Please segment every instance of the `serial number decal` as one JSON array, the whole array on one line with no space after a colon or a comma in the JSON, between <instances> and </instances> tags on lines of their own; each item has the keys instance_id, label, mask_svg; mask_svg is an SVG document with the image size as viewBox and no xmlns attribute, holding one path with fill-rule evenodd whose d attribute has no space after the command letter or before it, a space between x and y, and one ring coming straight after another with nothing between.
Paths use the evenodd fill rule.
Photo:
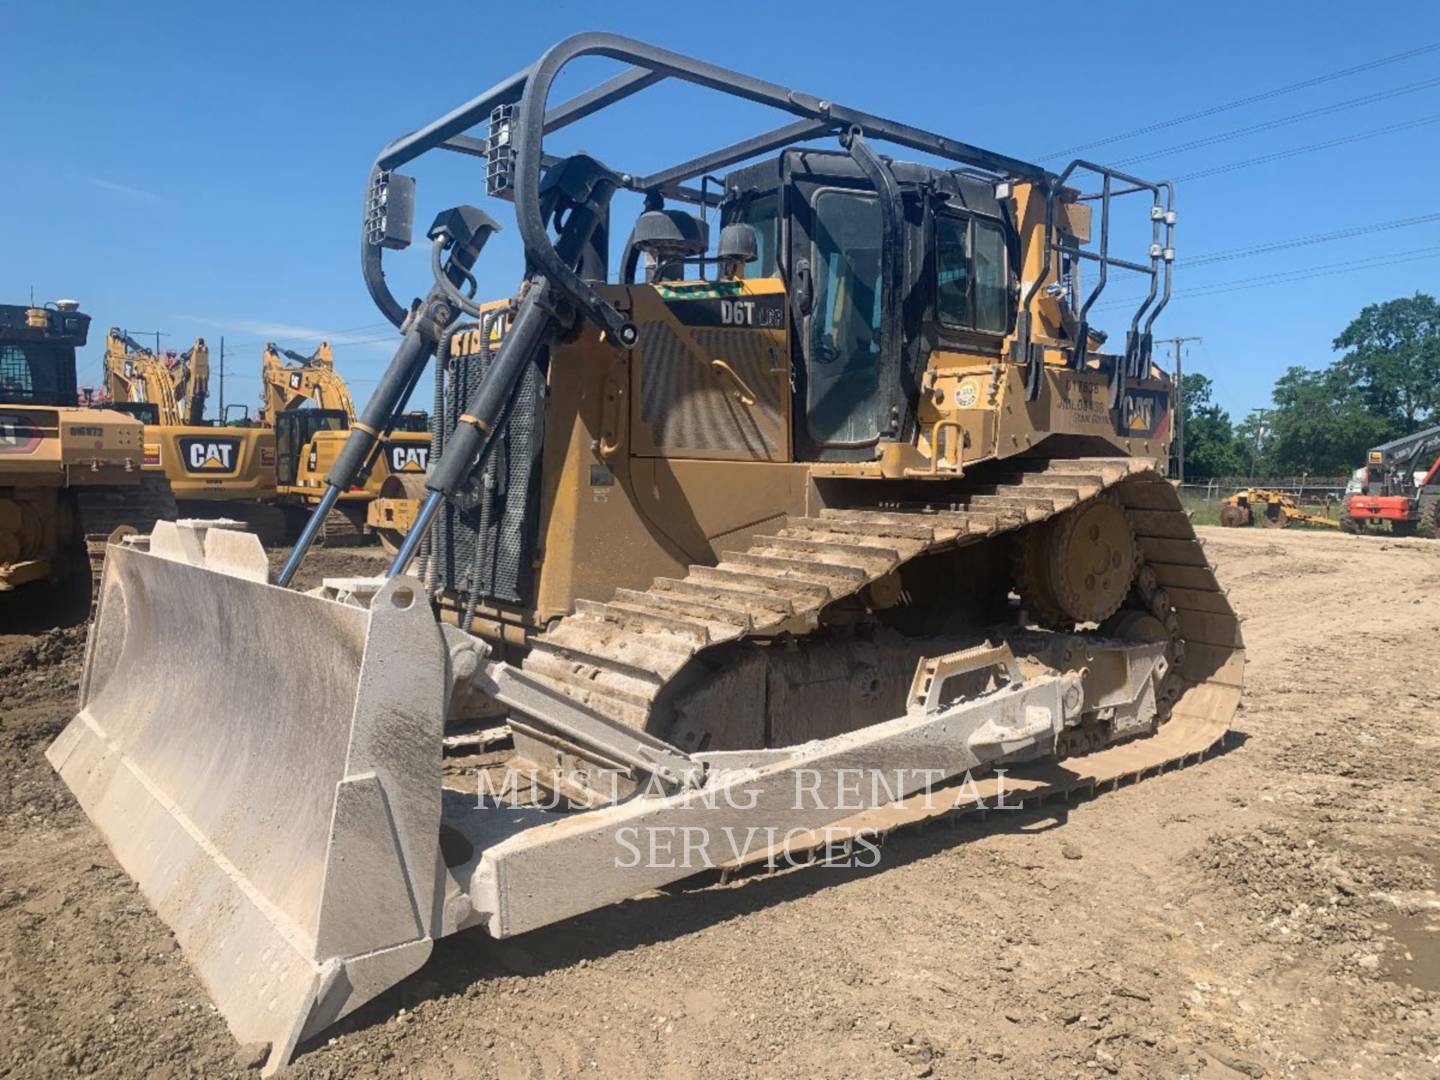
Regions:
<instances>
[{"instance_id":1,"label":"serial number decal","mask_svg":"<svg viewBox=\"0 0 1440 1080\"><path fill-rule=\"evenodd\" d=\"M1110 428L1111 419L1106 400L1107 388L1091 382L1075 382L1066 380L1059 382L1056 409L1065 413L1070 424L1080 427Z\"/></svg>"},{"instance_id":2,"label":"serial number decal","mask_svg":"<svg viewBox=\"0 0 1440 1080\"><path fill-rule=\"evenodd\" d=\"M779 329L785 325L785 309L783 295L775 295L735 298L701 298L668 300L666 306L679 322L686 326Z\"/></svg>"}]
</instances>

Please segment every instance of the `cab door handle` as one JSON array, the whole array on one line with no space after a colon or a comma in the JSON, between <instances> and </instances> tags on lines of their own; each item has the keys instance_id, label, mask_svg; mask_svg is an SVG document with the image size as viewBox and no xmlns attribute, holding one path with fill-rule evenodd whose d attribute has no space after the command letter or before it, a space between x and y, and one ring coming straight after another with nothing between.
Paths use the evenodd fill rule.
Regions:
<instances>
[{"instance_id":1,"label":"cab door handle","mask_svg":"<svg viewBox=\"0 0 1440 1080\"><path fill-rule=\"evenodd\" d=\"M748 407L753 407L756 403L756 398L754 392L734 369L724 359L716 358L711 361L712 369L729 377L736 384L735 396L742 404Z\"/></svg>"}]
</instances>

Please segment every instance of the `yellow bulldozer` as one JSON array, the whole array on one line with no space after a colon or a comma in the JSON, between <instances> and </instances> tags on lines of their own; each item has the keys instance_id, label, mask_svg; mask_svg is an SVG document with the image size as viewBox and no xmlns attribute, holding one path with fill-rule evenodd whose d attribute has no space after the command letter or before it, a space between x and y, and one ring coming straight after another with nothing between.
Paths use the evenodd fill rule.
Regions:
<instances>
[{"instance_id":1,"label":"yellow bulldozer","mask_svg":"<svg viewBox=\"0 0 1440 1080\"><path fill-rule=\"evenodd\" d=\"M347 381L337 372L332 348L323 341L309 357L268 342L262 356L262 422L276 433L276 489L282 505L305 514L318 504L326 488L325 481L357 417ZM404 525L376 516L377 529L367 529L367 510L383 495L388 498L416 498L421 493L431 442L427 417L421 412L400 415L377 447L372 462L327 513L318 540L333 546L360 543L368 530L378 532L383 543L392 551L404 533Z\"/></svg>"},{"instance_id":2,"label":"yellow bulldozer","mask_svg":"<svg viewBox=\"0 0 1440 1080\"><path fill-rule=\"evenodd\" d=\"M107 336L104 364L105 407L127 412L145 423L145 468L167 479L183 516L205 518L227 517L247 522L271 543L282 542L283 518L272 505L275 498L275 435L253 424L215 421L205 417L209 377L209 351L205 339L198 337L187 351L168 355L147 349L121 328L111 328Z\"/></svg>"},{"instance_id":3,"label":"yellow bulldozer","mask_svg":"<svg viewBox=\"0 0 1440 1080\"><path fill-rule=\"evenodd\" d=\"M99 569L107 541L128 533L150 532L158 520L176 517L175 502L164 477L143 472L144 436L141 422L117 412L80 407L76 378L76 350L87 341L90 319L73 300L61 300L50 306L0 305L0 593L33 582L65 580Z\"/></svg>"},{"instance_id":4,"label":"yellow bulldozer","mask_svg":"<svg viewBox=\"0 0 1440 1080\"><path fill-rule=\"evenodd\" d=\"M1104 788L1198 760L1221 743L1242 692L1241 630L1166 473L1173 386L1151 359L1152 327L1170 296L1175 209L1173 188L1080 160L1056 171L615 34L570 37L470 101L384 146L371 171L362 221L362 271L372 298L401 333L394 359L326 475L324 493L282 570L272 575L255 536L207 523L158 524L145 546L111 547L78 714L47 753L185 952L238 1040L270 1043L270 1071L345 1014L420 968L438 937L473 927L501 939L703 874L846 856L887 830L951 813L1001 791L1007 803ZM290 587L327 514L353 485L428 369L434 371L436 450L413 524L384 575ZM564 148L568 125L587 118L586 146L599 153L613 105L664 82L779 113L779 126L650 172ZM425 234L433 281L425 298L402 304L389 289L381 260L413 243L417 167L448 153L480 159L491 199L513 204L524 274L511 297L480 302L474 264L499 223L473 205L440 209ZM446 727L496 705L508 711L510 770L446 782ZM1090 318L1107 285L1125 276L1141 284L1113 350ZM570 98L550 93L574 60L618 62L614 75ZM635 140L623 121L612 143L622 156Z\"/></svg>"}]
</instances>

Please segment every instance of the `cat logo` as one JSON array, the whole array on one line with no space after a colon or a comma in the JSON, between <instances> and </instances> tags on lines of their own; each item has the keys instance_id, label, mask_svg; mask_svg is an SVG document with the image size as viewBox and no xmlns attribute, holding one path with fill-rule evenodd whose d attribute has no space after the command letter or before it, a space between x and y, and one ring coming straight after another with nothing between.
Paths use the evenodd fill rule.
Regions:
<instances>
[{"instance_id":1,"label":"cat logo","mask_svg":"<svg viewBox=\"0 0 1440 1080\"><path fill-rule=\"evenodd\" d=\"M1134 432L1148 433L1154 426L1153 401L1129 397L1125 398L1125 415L1124 420L1127 430Z\"/></svg>"},{"instance_id":2,"label":"cat logo","mask_svg":"<svg viewBox=\"0 0 1440 1080\"><path fill-rule=\"evenodd\" d=\"M1155 435L1167 418L1167 397L1164 391L1132 389L1126 391L1121 403L1119 420L1121 434L1148 438Z\"/></svg>"},{"instance_id":3,"label":"cat logo","mask_svg":"<svg viewBox=\"0 0 1440 1080\"><path fill-rule=\"evenodd\" d=\"M289 385L291 389L300 389L302 385L302 374L296 371L289 376Z\"/></svg>"},{"instance_id":4,"label":"cat logo","mask_svg":"<svg viewBox=\"0 0 1440 1080\"><path fill-rule=\"evenodd\" d=\"M41 432L33 423L22 414L10 413L0 413L0 455L10 455L29 454L39 446L41 441Z\"/></svg>"},{"instance_id":5,"label":"cat logo","mask_svg":"<svg viewBox=\"0 0 1440 1080\"><path fill-rule=\"evenodd\" d=\"M421 445L392 444L388 447L390 471L396 473L424 473L427 467L429 447Z\"/></svg>"},{"instance_id":6,"label":"cat logo","mask_svg":"<svg viewBox=\"0 0 1440 1080\"><path fill-rule=\"evenodd\" d=\"M189 437L180 440L181 459L190 473L233 473L237 464L239 439L230 438Z\"/></svg>"}]
</instances>

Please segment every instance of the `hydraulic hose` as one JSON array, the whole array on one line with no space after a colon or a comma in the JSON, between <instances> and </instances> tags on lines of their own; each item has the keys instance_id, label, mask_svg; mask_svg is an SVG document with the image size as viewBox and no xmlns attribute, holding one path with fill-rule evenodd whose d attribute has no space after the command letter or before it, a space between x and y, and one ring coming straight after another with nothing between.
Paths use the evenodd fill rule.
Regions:
<instances>
[{"instance_id":1,"label":"hydraulic hose","mask_svg":"<svg viewBox=\"0 0 1440 1080\"><path fill-rule=\"evenodd\" d=\"M394 357L359 419L352 422L346 442L325 479L327 489L278 575L277 585L288 586L336 499L372 466L382 438L389 432L434 353L445 330L455 321L457 313L446 290L472 277L471 270L485 244L498 227L488 216L473 208L459 206L441 215L431 230L432 239L448 235L451 253L426 299L415 308L403 324L404 335ZM367 281L383 311L389 312L374 288L374 275L378 272L379 248L366 242L362 262Z\"/></svg>"}]
</instances>

